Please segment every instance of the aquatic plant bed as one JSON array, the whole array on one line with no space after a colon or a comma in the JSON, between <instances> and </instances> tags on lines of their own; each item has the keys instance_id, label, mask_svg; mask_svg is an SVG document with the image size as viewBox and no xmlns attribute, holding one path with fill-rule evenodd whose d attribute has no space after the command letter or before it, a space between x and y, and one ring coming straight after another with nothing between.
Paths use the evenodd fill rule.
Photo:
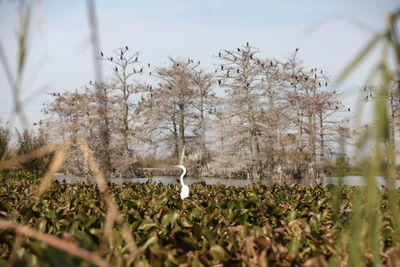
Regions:
<instances>
[{"instance_id":1,"label":"aquatic plant bed","mask_svg":"<svg viewBox=\"0 0 400 267\"><path fill-rule=\"evenodd\" d=\"M347 249L342 247L344 239L348 240L342 229L352 212L350 195L359 188L346 186L342 188L342 198L340 206L340 221L335 220L332 211L330 195L333 186L324 187L317 185L306 187L284 185L266 186L258 184L244 187L230 187L222 185L207 185L203 182L190 185L191 197L183 201L179 197L180 186L142 183L109 184L110 193L116 202L122 215L122 223L114 226L109 241L102 245L102 241L107 210L101 194L95 184L75 183L71 184L54 182L49 190L38 198L32 197L32 193L39 183L36 179L5 179L1 181L0 194L0 219L6 219L58 237L98 255L113 266L141 265L162 266L176 266L186 263L192 266L261 266L324 265L336 255L338 260L346 262L349 258ZM13 231L0 229L0 266L11 260L17 266L76 266L82 263L81 259L37 240L20 235L16 236ZM392 242L393 231L388 221L387 208L383 204L382 211L383 225L381 230L384 249L381 260L385 264L390 255L383 253L396 246ZM121 231L121 225L127 227L137 247L137 254L131 255ZM367 250L363 256L367 261L370 257ZM386 193L381 191L382 198L386 198Z\"/></svg>"}]
</instances>

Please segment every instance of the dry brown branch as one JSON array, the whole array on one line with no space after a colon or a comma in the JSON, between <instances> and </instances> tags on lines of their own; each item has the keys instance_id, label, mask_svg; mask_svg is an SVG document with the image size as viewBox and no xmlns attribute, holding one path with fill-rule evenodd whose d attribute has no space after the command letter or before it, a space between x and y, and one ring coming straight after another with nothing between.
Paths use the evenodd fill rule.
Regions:
<instances>
[{"instance_id":1,"label":"dry brown branch","mask_svg":"<svg viewBox=\"0 0 400 267\"><path fill-rule=\"evenodd\" d=\"M140 248L138 248L132 236L131 230L130 230L125 226L120 230L122 231L122 235L125 241L128 245L130 253L125 255L124 257L129 261L127 262L133 262L139 254L143 252L144 251Z\"/></svg>"},{"instance_id":2,"label":"dry brown branch","mask_svg":"<svg viewBox=\"0 0 400 267\"><path fill-rule=\"evenodd\" d=\"M182 152L181 152L179 164L183 164L184 160L185 152L185 145L183 145Z\"/></svg>"},{"instance_id":3,"label":"dry brown branch","mask_svg":"<svg viewBox=\"0 0 400 267\"><path fill-rule=\"evenodd\" d=\"M17 157L0 163L0 172L1 170L12 169L10 168L21 166L21 164L28 162L36 158L39 158L58 150L63 146L67 146L69 143L69 141L64 141L66 142L55 144L49 144L35 150L27 154L22 155Z\"/></svg>"},{"instance_id":4,"label":"dry brown branch","mask_svg":"<svg viewBox=\"0 0 400 267\"><path fill-rule=\"evenodd\" d=\"M73 243L63 240L51 235L37 231L27 226L20 225L4 219L0 219L0 229L8 230L13 231L17 234L20 234L30 238L33 238L52 246L59 249L81 258L86 261L90 262L98 266L110 266L107 262L99 256L92 252L83 249Z\"/></svg>"},{"instance_id":5,"label":"dry brown branch","mask_svg":"<svg viewBox=\"0 0 400 267\"><path fill-rule=\"evenodd\" d=\"M107 207L107 213L104 226L103 245L107 241L112 241L112 230L115 221L122 222L122 218L119 212L116 204L113 199L110 195L108 189L107 183L94 158L91 151L86 142L82 140L80 143L80 147L82 152L88 163L90 171L92 171L100 190L103 195L104 200Z\"/></svg>"},{"instance_id":6,"label":"dry brown branch","mask_svg":"<svg viewBox=\"0 0 400 267\"><path fill-rule=\"evenodd\" d=\"M80 147L84 156L87 160L90 169L95 177L97 183L102 194L108 210L105 221L104 228L104 232L102 244L104 246L105 242L107 241L111 242L113 237L112 233L112 229L114 225L114 221L121 225L123 222L123 218L119 211L118 207L114 200L110 195L106 181L95 160L94 159L90 149L85 141L81 140L80 143ZM129 231L126 226L122 226L123 237L125 241L129 246L130 252L131 255L135 255L135 258L139 253L139 252L133 239L130 235Z\"/></svg>"},{"instance_id":7,"label":"dry brown branch","mask_svg":"<svg viewBox=\"0 0 400 267\"><path fill-rule=\"evenodd\" d=\"M61 168L65 160L65 150L63 146L62 148L58 150L53 158L51 163L44 177L42 182L37 190L35 195L40 195L44 193L50 186L55 173Z\"/></svg>"},{"instance_id":8,"label":"dry brown branch","mask_svg":"<svg viewBox=\"0 0 400 267\"><path fill-rule=\"evenodd\" d=\"M21 245L24 238L24 237L19 234L16 234L16 235L13 246L10 256L8 260L8 266L14 266L17 259L17 252Z\"/></svg>"}]
</instances>

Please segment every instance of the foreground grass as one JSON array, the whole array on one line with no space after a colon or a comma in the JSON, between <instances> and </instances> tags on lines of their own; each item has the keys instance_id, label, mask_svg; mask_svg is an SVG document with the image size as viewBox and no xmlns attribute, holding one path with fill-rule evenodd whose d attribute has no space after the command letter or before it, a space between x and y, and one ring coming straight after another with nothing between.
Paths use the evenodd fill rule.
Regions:
<instances>
[{"instance_id":1,"label":"foreground grass","mask_svg":"<svg viewBox=\"0 0 400 267\"><path fill-rule=\"evenodd\" d=\"M188 263L193 266L206 266L221 263L228 266L237 265L282 266L309 264L323 265L335 259L343 263L348 262L348 249L342 245L348 243L353 235L342 227L352 218L352 194L361 197L356 201L363 203L362 196L356 193L360 188L345 186L340 191L342 198L339 202L339 214L332 212L331 192L333 187L286 185L264 186L259 184L238 188L221 185L208 185L201 183L191 185L191 197L182 202L179 196L180 186L145 183L127 183L119 185L110 184L110 190L125 220L125 224L138 247L136 256L129 255L129 246L123 239L120 226L114 226L111 238L103 242L104 227L107 211L97 185L81 183L77 184L53 183L50 189L39 198L32 198L32 191L40 182L34 178L18 178L4 176L1 181L0 194L0 217L58 237L87 250L95 252L105 259L112 265L124 266L129 265L176 266L182 263ZM76 266L83 261L53 247L33 239L29 239L5 230L0 230L0 254L3 265L10 261L17 266ZM384 251L393 251L393 230L390 226L386 190L380 190L382 201L382 239ZM373 263L370 253L366 248L361 256L364 262ZM386 263L392 254L382 253L381 263Z\"/></svg>"}]
</instances>

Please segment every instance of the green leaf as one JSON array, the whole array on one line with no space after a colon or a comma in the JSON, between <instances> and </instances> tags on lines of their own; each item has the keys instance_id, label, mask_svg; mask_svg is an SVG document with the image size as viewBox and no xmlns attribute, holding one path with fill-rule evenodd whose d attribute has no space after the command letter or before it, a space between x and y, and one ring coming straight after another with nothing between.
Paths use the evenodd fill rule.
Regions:
<instances>
[{"instance_id":1,"label":"green leaf","mask_svg":"<svg viewBox=\"0 0 400 267\"><path fill-rule=\"evenodd\" d=\"M141 223L140 223L139 227L136 229L141 230L149 230L150 228L157 227L157 226L153 221L147 220L145 220Z\"/></svg>"},{"instance_id":2,"label":"green leaf","mask_svg":"<svg viewBox=\"0 0 400 267\"><path fill-rule=\"evenodd\" d=\"M227 256L227 252L220 246L216 244L212 245L209 252L214 261L219 261L223 259Z\"/></svg>"}]
</instances>

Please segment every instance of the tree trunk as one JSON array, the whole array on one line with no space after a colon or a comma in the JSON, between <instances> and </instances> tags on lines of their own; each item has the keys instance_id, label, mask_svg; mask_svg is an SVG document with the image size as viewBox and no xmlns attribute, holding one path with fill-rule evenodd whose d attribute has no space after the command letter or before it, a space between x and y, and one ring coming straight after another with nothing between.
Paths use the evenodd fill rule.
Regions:
<instances>
[{"instance_id":1,"label":"tree trunk","mask_svg":"<svg viewBox=\"0 0 400 267\"><path fill-rule=\"evenodd\" d=\"M104 84L100 84L98 90L100 91L98 95L99 105L99 114L102 121L99 125L100 125L100 139L101 143L100 156L101 168L105 175L107 175L110 173L112 166L111 162L110 149L110 136L109 121L107 112L108 104L108 97L105 86Z\"/></svg>"},{"instance_id":2,"label":"tree trunk","mask_svg":"<svg viewBox=\"0 0 400 267\"><path fill-rule=\"evenodd\" d=\"M312 104L312 158L315 163L316 159L316 137L317 136L316 129L316 100L317 102L316 95L316 88L317 84L316 82L314 88L313 86Z\"/></svg>"},{"instance_id":3,"label":"tree trunk","mask_svg":"<svg viewBox=\"0 0 400 267\"><path fill-rule=\"evenodd\" d=\"M173 131L174 145L174 154L178 159L179 157L179 147L178 134L177 123L176 125L175 114L174 117L172 120L173 125L173 129L174 133Z\"/></svg>"},{"instance_id":4,"label":"tree trunk","mask_svg":"<svg viewBox=\"0 0 400 267\"><path fill-rule=\"evenodd\" d=\"M128 100L129 96L128 90L126 82L126 76L125 69L123 69L123 84L122 82L123 88L123 134L123 145L127 155L131 156L129 152L129 104Z\"/></svg>"},{"instance_id":5,"label":"tree trunk","mask_svg":"<svg viewBox=\"0 0 400 267\"><path fill-rule=\"evenodd\" d=\"M270 98L269 100L270 104L270 108L273 115L273 120L275 127L276 141L275 148L277 151L281 150L282 146L281 139L280 129L278 115L275 109L274 100L274 95L271 84L270 86L269 84L269 91Z\"/></svg>"},{"instance_id":6,"label":"tree trunk","mask_svg":"<svg viewBox=\"0 0 400 267\"><path fill-rule=\"evenodd\" d=\"M319 113L320 125L320 162L323 163L324 159L324 137L323 122L323 118L322 113Z\"/></svg>"},{"instance_id":7,"label":"tree trunk","mask_svg":"<svg viewBox=\"0 0 400 267\"><path fill-rule=\"evenodd\" d=\"M205 137L205 129L204 114L203 97L201 90L200 92L200 108L201 130L201 142L202 158L204 158L206 154Z\"/></svg>"},{"instance_id":8,"label":"tree trunk","mask_svg":"<svg viewBox=\"0 0 400 267\"><path fill-rule=\"evenodd\" d=\"M292 68L292 73L294 89L295 102L296 110L296 116L297 132L298 130L297 138L298 148L301 152L303 148L302 141L302 121L301 117L300 110L299 98L297 94L297 81L295 73L295 67L293 63Z\"/></svg>"},{"instance_id":9,"label":"tree trunk","mask_svg":"<svg viewBox=\"0 0 400 267\"><path fill-rule=\"evenodd\" d=\"M252 103L250 93L250 89L248 85L245 86L246 94L246 99L248 110L249 131L250 145L251 156L252 160L256 160L258 157L258 149L256 131L254 116L253 111ZM248 81L245 72L245 83L248 84Z\"/></svg>"},{"instance_id":10,"label":"tree trunk","mask_svg":"<svg viewBox=\"0 0 400 267\"><path fill-rule=\"evenodd\" d=\"M184 105L182 104L180 104L178 105L179 109L179 147L179 151L178 158L180 154L181 155L183 148L185 144L184 127Z\"/></svg>"}]
</instances>

